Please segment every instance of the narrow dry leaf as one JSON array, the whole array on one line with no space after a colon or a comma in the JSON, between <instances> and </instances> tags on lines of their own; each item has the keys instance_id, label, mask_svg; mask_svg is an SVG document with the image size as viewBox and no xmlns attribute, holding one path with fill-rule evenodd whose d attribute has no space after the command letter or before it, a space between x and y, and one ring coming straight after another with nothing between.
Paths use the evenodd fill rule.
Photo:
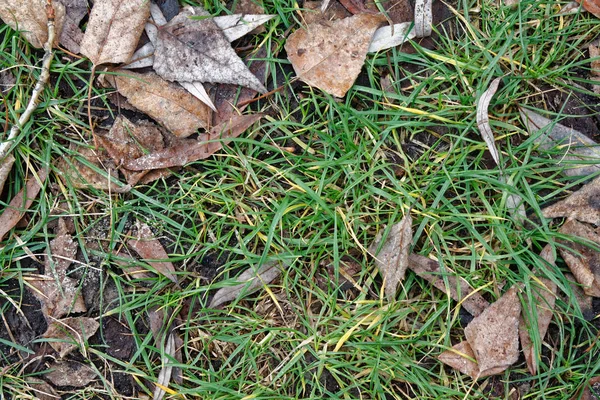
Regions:
<instances>
[{"instance_id":1,"label":"narrow dry leaf","mask_svg":"<svg viewBox=\"0 0 600 400\"><path fill-rule=\"evenodd\" d=\"M564 260L575 277L578 283L582 285L585 294L596 297L600 297L600 268L598 268L598 261L600 258L600 253L592 248L588 245L578 242L560 240L566 247L561 247L559 250ZM599 228L594 229L583 223L573 220L569 220L560 228L559 232L565 235L570 235L587 240L600 246L600 241Z\"/></svg>"},{"instance_id":2,"label":"narrow dry leaf","mask_svg":"<svg viewBox=\"0 0 600 400\"><path fill-rule=\"evenodd\" d=\"M168 82L153 73L141 74L123 70L118 70L116 75L106 75L105 80L130 102L135 107L148 115L179 137L186 137L194 133L200 128L207 128L210 122L211 112L208 107L175 83Z\"/></svg>"},{"instance_id":3,"label":"narrow dry leaf","mask_svg":"<svg viewBox=\"0 0 600 400\"><path fill-rule=\"evenodd\" d=\"M176 349L175 341L175 337L173 333L170 333L167 340L161 360L162 368L158 375L157 382L153 395L153 400L161 400L164 396L168 387L171 377L173 369L172 362L174 358Z\"/></svg>"},{"instance_id":4,"label":"narrow dry leaf","mask_svg":"<svg viewBox=\"0 0 600 400\"><path fill-rule=\"evenodd\" d=\"M431 283L433 286L446 293L453 299L459 302L468 312L474 316L480 315L490 305L485 299L469 285L467 281L447 269L443 271L438 261L416 254L410 254L409 258L408 267L419 276ZM447 278L448 286L445 283L444 276Z\"/></svg>"},{"instance_id":5,"label":"narrow dry leaf","mask_svg":"<svg viewBox=\"0 0 600 400\"><path fill-rule=\"evenodd\" d=\"M577 303L580 309L582 315L586 321L590 321L597 317L594 311L593 302L593 297L586 295L583 289L572 274L568 273L564 273L565 277L568 281L572 294L565 295L563 299L566 303L573 303L573 299Z\"/></svg>"},{"instance_id":6,"label":"narrow dry leaf","mask_svg":"<svg viewBox=\"0 0 600 400\"><path fill-rule=\"evenodd\" d=\"M488 110L491 100L498 88L501 78L495 78L490 84L489 88L484 92L482 94L478 102L476 115L477 125L484 140L494 160L499 167L500 165L500 158L498 150L495 143L494 135L490 127Z\"/></svg>"},{"instance_id":7,"label":"narrow dry leaf","mask_svg":"<svg viewBox=\"0 0 600 400\"><path fill-rule=\"evenodd\" d=\"M125 63L129 61L135 50L149 15L149 0L96 0L90 14L88 25L81 44L80 52L87 57L96 65L107 63Z\"/></svg>"},{"instance_id":8,"label":"narrow dry leaf","mask_svg":"<svg viewBox=\"0 0 600 400\"><path fill-rule=\"evenodd\" d=\"M79 23L87 14L88 3L87 0L57 0L65 6L65 17L62 31L59 38L59 42L68 50L75 54L80 53L80 44L83 38L83 33L79 27Z\"/></svg>"},{"instance_id":9,"label":"narrow dry leaf","mask_svg":"<svg viewBox=\"0 0 600 400\"><path fill-rule=\"evenodd\" d=\"M479 316L474 318L465 329L465 337L474 353L479 367L479 376L494 374L500 373L518 360L519 352L519 342L518 329L521 306L516 287L512 287L499 299L489 307Z\"/></svg>"},{"instance_id":10,"label":"narrow dry leaf","mask_svg":"<svg viewBox=\"0 0 600 400\"><path fill-rule=\"evenodd\" d=\"M420 38L431 36L433 21L432 4L432 0L416 0L415 3L414 17L415 15L414 23L415 27L414 31L415 33L415 37Z\"/></svg>"},{"instance_id":11,"label":"narrow dry leaf","mask_svg":"<svg viewBox=\"0 0 600 400\"><path fill-rule=\"evenodd\" d=\"M200 7L188 7L167 24L160 27L155 50L154 70L161 76L170 81L178 81L222 83L235 84L251 88L262 93L266 92L266 88L249 70L233 49L223 33L211 19L193 20L188 17L210 15Z\"/></svg>"},{"instance_id":12,"label":"narrow dry leaf","mask_svg":"<svg viewBox=\"0 0 600 400\"><path fill-rule=\"evenodd\" d=\"M229 121L212 128L208 133L199 135L198 140L183 140L179 143L160 151L146 155L124 164L126 168L135 171L182 166L191 162L206 158L218 151L231 139L240 135L261 118L262 114L253 114L251 115L241 115L234 117Z\"/></svg>"},{"instance_id":13,"label":"narrow dry leaf","mask_svg":"<svg viewBox=\"0 0 600 400\"><path fill-rule=\"evenodd\" d=\"M489 376L487 375L480 375L479 371L479 367L475 359L475 355L468 342L467 341L463 341L451 347L453 348L445 351L438 356L438 359L445 364L459 371L464 374L471 376L474 380L480 377Z\"/></svg>"},{"instance_id":14,"label":"narrow dry leaf","mask_svg":"<svg viewBox=\"0 0 600 400\"><path fill-rule=\"evenodd\" d=\"M564 199L547 207L542 210L544 217L549 218L571 218L583 222L600 225L600 177L598 177Z\"/></svg>"},{"instance_id":15,"label":"narrow dry leaf","mask_svg":"<svg viewBox=\"0 0 600 400\"><path fill-rule=\"evenodd\" d=\"M365 14L360 14L352 17L330 22L326 24L316 23L309 24L305 29L299 29L290 35L285 45L288 57L298 77L308 84L338 97L343 97L353 84L361 70L374 33L384 19L380 16Z\"/></svg>"},{"instance_id":16,"label":"narrow dry leaf","mask_svg":"<svg viewBox=\"0 0 600 400\"><path fill-rule=\"evenodd\" d=\"M400 222L392 226L382 245L382 233L379 234L369 248L369 252L376 257L375 262L377 267L384 279L385 285L384 291L388 301L392 302L395 298L399 283L404 279L405 273L409 265L409 252L412 245L413 238L412 225L412 218L408 211Z\"/></svg>"},{"instance_id":17,"label":"narrow dry leaf","mask_svg":"<svg viewBox=\"0 0 600 400\"><path fill-rule=\"evenodd\" d=\"M4 211L0 216L0 242L4 237L22 218L26 210L30 208L38 194L47 176L47 171L43 169L38 171L37 172L37 177L31 177L24 188L20 190L11 201Z\"/></svg>"},{"instance_id":18,"label":"narrow dry leaf","mask_svg":"<svg viewBox=\"0 0 600 400\"><path fill-rule=\"evenodd\" d=\"M54 320L50 323L43 337L47 339L55 339L49 342L52 348L59 353L60 357L63 358L77 348L85 348L86 340L93 336L99 327L99 323L94 318L80 317L74 317L58 320Z\"/></svg>"},{"instance_id":19,"label":"narrow dry leaf","mask_svg":"<svg viewBox=\"0 0 600 400\"><path fill-rule=\"evenodd\" d=\"M251 32L268 21L274 18L276 15L257 14L253 15L251 14L233 14L222 16L214 17L213 20L217 27L221 29L227 40L231 42L240 38Z\"/></svg>"},{"instance_id":20,"label":"narrow dry leaf","mask_svg":"<svg viewBox=\"0 0 600 400\"><path fill-rule=\"evenodd\" d=\"M240 282L234 286L224 287L218 290L213 297L208 306L208 308L216 308L241 296L249 295L263 286L268 284L275 279L282 273L278 262L263 264L257 271L253 266L244 271L236 280L236 282Z\"/></svg>"},{"instance_id":21,"label":"narrow dry leaf","mask_svg":"<svg viewBox=\"0 0 600 400\"><path fill-rule=\"evenodd\" d=\"M41 49L48 39L48 19L45 11L47 2L46 0L4 0L0 2L0 18L9 26L14 30L18 29L23 37L33 46ZM65 17L65 7L59 2L54 2L53 5L55 16L56 37L54 47L58 43L59 35L62 30Z\"/></svg>"},{"instance_id":22,"label":"narrow dry leaf","mask_svg":"<svg viewBox=\"0 0 600 400\"><path fill-rule=\"evenodd\" d=\"M564 167L562 173L567 176L587 176L600 171L600 150L597 143L578 131L554 122L534 112L521 107L520 111L523 122L529 132L533 136L538 132L544 130L544 132L535 139L535 143L539 144L540 148L545 149L550 149L555 148L561 151L552 155L557 161L557 165ZM577 166L573 161L583 161Z\"/></svg>"},{"instance_id":23,"label":"narrow dry leaf","mask_svg":"<svg viewBox=\"0 0 600 400\"><path fill-rule=\"evenodd\" d=\"M164 344L165 333L169 332L170 328L170 322L167 316L168 312L165 311L165 308L152 307L147 312L150 328L157 348L161 348ZM182 351L183 341L175 330L171 330L169 335L173 336L175 345L174 348L174 353L172 356L177 362L182 363L183 359ZM172 379L181 384L181 368L177 367L172 367Z\"/></svg>"},{"instance_id":24,"label":"narrow dry leaf","mask_svg":"<svg viewBox=\"0 0 600 400\"><path fill-rule=\"evenodd\" d=\"M411 29L413 24L409 22L396 24L392 27L388 25L380 28L376 31L369 46L368 51L370 53L374 53L397 46L415 37L414 30Z\"/></svg>"},{"instance_id":25,"label":"narrow dry leaf","mask_svg":"<svg viewBox=\"0 0 600 400\"><path fill-rule=\"evenodd\" d=\"M212 100L206 91L204 87L201 82L179 82L179 84L191 94L195 97L201 101L214 111L216 112L217 110Z\"/></svg>"},{"instance_id":26,"label":"narrow dry leaf","mask_svg":"<svg viewBox=\"0 0 600 400\"><path fill-rule=\"evenodd\" d=\"M178 281L173 264L168 259L168 255L159 241L156 239L149 226L142 222L136 220L137 232L137 238L128 240L128 246L134 250L149 264L159 273L171 280L178 285ZM149 260L165 260L163 261L147 261Z\"/></svg>"},{"instance_id":27,"label":"narrow dry leaf","mask_svg":"<svg viewBox=\"0 0 600 400\"><path fill-rule=\"evenodd\" d=\"M43 376L56 386L86 387L88 385L93 381L96 376L96 372L91 368L85 364L73 361L58 361L50 364L48 367L50 371Z\"/></svg>"}]
</instances>

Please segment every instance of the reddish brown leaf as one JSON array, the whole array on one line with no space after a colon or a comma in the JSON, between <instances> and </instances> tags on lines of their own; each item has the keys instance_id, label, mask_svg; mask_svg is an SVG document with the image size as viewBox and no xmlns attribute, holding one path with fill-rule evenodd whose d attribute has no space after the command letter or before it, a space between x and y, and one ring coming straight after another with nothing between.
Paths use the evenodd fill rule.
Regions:
<instances>
[{"instance_id":1,"label":"reddish brown leaf","mask_svg":"<svg viewBox=\"0 0 600 400\"><path fill-rule=\"evenodd\" d=\"M585 9L592 14L597 17L600 18L600 2L597 0L577 0L583 7Z\"/></svg>"},{"instance_id":2,"label":"reddish brown leaf","mask_svg":"<svg viewBox=\"0 0 600 400\"><path fill-rule=\"evenodd\" d=\"M571 241L561 241L567 248L560 247L560 253L578 282L582 285L585 293L590 296L600 297L600 270L598 267L598 261L600 253L592 248L587 244L576 242L575 238ZM600 241L599 228L592 228L587 225L574 220L569 220L560 228L559 232L566 235L570 235L587 240L593 244L600 245Z\"/></svg>"},{"instance_id":3,"label":"reddish brown leaf","mask_svg":"<svg viewBox=\"0 0 600 400\"><path fill-rule=\"evenodd\" d=\"M571 398L571 400L596 400L600 399L600 376L597 376L590 379L585 385L582 393L581 391L576 395Z\"/></svg>"},{"instance_id":4,"label":"reddish brown leaf","mask_svg":"<svg viewBox=\"0 0 600 400\"><path fill-rule=\"evenodd\" d=\"M138 221L136 224L138 229L137 234L137 238L128 240L128 246L137 252L143 259L156 261L147 261L155 270L175 283L178 284L177 276L175 274L175 269L172 263L168 259L168 255L161 244L154 236L149 226L142 222Z\"/></svg>"},{"instance_id":5,"label":"reddish brown leaf","mask_svg":"<svg viewBox=\"0 0 600 400\"><path fill-rule=\"evenodd\" d=\"M63 358L77 348L84 348L87 339L94 335L99 327L99 323L94 318L81 317L67 318L59 320L54 320L49 324L47 330L42 337L53 340L48 343L59 353L60 357Z\"/></svg>"}]
</instances>

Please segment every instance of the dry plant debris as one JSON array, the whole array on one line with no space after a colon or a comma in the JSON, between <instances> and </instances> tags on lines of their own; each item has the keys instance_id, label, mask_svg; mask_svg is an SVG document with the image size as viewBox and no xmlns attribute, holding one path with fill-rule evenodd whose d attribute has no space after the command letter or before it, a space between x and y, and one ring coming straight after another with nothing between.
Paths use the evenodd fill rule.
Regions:
<instances>
[{"instance_id":1,"label":"dry plant debris","mask_svg":"<svg viewBox=\"0 0 600 400\"><path fill-rule=\"evenodd\" d=\"M87 339L94 335L99 328L99 324L94 318L82 317L71 317L58 320L53 320L49 325L43 337L47 339L51 339L49 342L50 346L58 353L61 358L65 358L70 353L77 348L84 349Z\"/></svg>"},{"instance_id":2,"label":"dry plant debris","mask_svg":"<svg viewBox=\"0 0 600 400\"><path fill-rule=\"evenodd\" d=\"M48 40L48 15L42 11L46 9L47 0L5 0L0 3L0 18L13 29L19 29L24 38L33 46L41 49ZM55 19L56 32L61 33L65 16L65 8L61 1L57 1L53 3ZM52 46L57 46L58 34L53 41Z\"/></svg>"},{"instance_id":3,"label":"dry plant debris","mask_svg":"<svg viewBox=\"0 0 600 400\"><path fill-rule=\"evenodd\" d=\"M52 383L57 386L87 387L97 376L96 372L90 367L82 363L74 361L56 361L48 365L49 372L42 375Z\"/></svg>"},{"instance_id":4,"label":"dry plant debris","mask_svg":"<svg viewBox=\"0 0 600 400\"><path fill-rule=\"evenodd\" d=\"M568 218L597 225L600 225L600 177L595 179L570 195L566 198L547 207L542 210L544 217L549 218Z\"/></svg>"}]
</instances>

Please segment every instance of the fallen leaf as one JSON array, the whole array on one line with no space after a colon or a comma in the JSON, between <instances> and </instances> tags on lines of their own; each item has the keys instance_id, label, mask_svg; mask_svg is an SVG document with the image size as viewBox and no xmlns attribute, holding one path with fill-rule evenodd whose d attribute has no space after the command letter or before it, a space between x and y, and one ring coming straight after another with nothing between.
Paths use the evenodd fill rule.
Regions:
<instances>
[{"instance_id":1,"label":"fallen leaf","mask_svg":"<svg viewBox=\"0 0 600 400\"><path fill-rule=\"evenodd\" d=\"M380 28L374 33L372 40L367 51L370 53L378 52L383 50L397 46L415 37L414 29L412 29L413 24L409 22L395 24L393 27L388 25Z\"/></svg>"},{"instance_id":2,"label":"fallen leaf","mask_svg":"<svg viewBox=\"0 0 600 400\"><path fill-rule=\"evenodd\" d=\"M467 341L463 341L453 346L450 350L445 351L438 356L439 360L464 374L468 375L475 379L489 375L480 374L479 367L475 359L475 355L468 342Z\"/></svg>"},{"instance_id":3,"label":"fallen leaf","mask_svg":"<svg viewBox=\"0 0 600 400\"><path fill-rule=\"evenodd\" d=\"M410 254L408 262L408 267L419 276L431 283L435 287L447 294L453 299L459 302L468 312L474 316L480 315L490 305L485 299L469 285L467 281L447 269L443 271L438 261L416 254ZM446 278L448 285L447 287L444 278Z\"/></svg>"},{"instance_id":4,"label":"fallen leaf","mask_svg":"<svg viewBox=\"0 0 600 400\"><path fill-rule=\"evenodd\" d=\"M267 263L256 269L252 266L246 270L236 278L236 282L240 282L238 284L231 286L223 287L216 292L209 304L207 308L216 308L241 296L249 295L260 288L268 284L281 274L281 270L278 263Z\"/></svg>"},{"instance_id":5,"label":"fallen leaf","mask_svg":"<svg viewBox=\"0 0 600 400\"><path fill-rule=\"evenodd\" d=\"M125 63L129 61L135 50L149 15L149 0L96 0L91 11L87 28L81 43L80 52L91 60L95 66L106 63Z\"/></svg>"},{"instance_id":6,"label":"fallen leaf","mask_svg":"<svg viewBox=\"0 0 600 400\"><path fill-rule=\"evenodd\" d=\"M577 303L583 317L586 321L590 321L597 317L594 311L593 302L593 298L585 293L583 289L579 283L578 283L573 275L569 273L564 274L568 282L572 293L567 294L563 299L566 303L573 303L573 299Z\"/></svg>"},{"instance_id":7,"label":"fallen leaf","mask_svg":"<svg viewBox=\"0 0 600 400\"><path fill-rule=\"evenodd\" d=\"M141 258L146 260L145 261L150 265L159 273L171 280L178 285L178 281L173 264L168 259L168 255L159 241L155 237L148 225L140 221L136 221L137 231L137 238L128 240L128 246L137 252ZM150 260L157 260L155 261L148 261Z\"/></svg>"},{"instance_id":8,"label":"fallen leaf","mask_svg":"<svg viewBox=\"0 0 600 400\"><path fill-rule=\"evenodd\" d=\"M253 31L275 17L277 15L255 14L256 15L248 14L233 14L231 15L219 16L212 18L217 27L221 29L226 39L231 42L240 38Z\"/></svg>"},{"instance_id":9,"label":"fallen leaf","mask_svg":"<svg viewBox=\"0 0 600 400\"><path fill-rule=\"evenodd\" d=\"M3 0L0 4L0 18L14 30L18 29L22 36L33 46L41 49L48 39L48 20L46 10L47 0ZM53 5L55 16L55 27L57 33L54 46L58 43L59 37L58 33L61 32L65 17L65 7L59 2L55 2Z\"/></svg>"},{"instance_id":10,"label":"fallen leaf","mask_svg":"<svg viewBox=\"0 0 600 400\"><path fill-rule=\"evenodd\" d=\"M516 287L512 287L502 297L492 304L479 316L474 318L465 329L465 336L475 356L479 369L478 376L482 376L500 373L518 360L519 352L519 344L518 329L521 306Z\"/></svg>"},{"instance_id":11,"label":"fallen leaf","mask_svg":"<svg viewBox=\"0 0 600 400\"><path fill-rule=\"evenodd\" d=\"M578 0L585 10L589 12L598 18L600 18L600 2L597 1L599 0Z\"/></svg>"},{"instance_id":12,"label":"fallen leaf","mask_svg":"<svg viewBox=\"0 0 600 400\"><path fill-rule=\"evenodd\" d=\"M56 393L53 387L46 382L38 378L33 377L29 377L27 380L27 385L30 389L29 390L34 393L36 400L58 400L62 398Z\"/></svg>"},{"instance_id":13,"label":"fallen leaf","mask_svg":"<svg viewBox=\"0 0 600 400\"><path fill-rule=\"evenodd\" d=\"M600 241L599 228L594 229L583 223L573 220L569 220L558 230L561 234L574 236L572 240L563 240L559 241L566 247L561 246L559 250L565 262L575 277L578 283L581 284L585 294L596 297L600 297L600 270L597 265L600 265L600 253L584 242L576 241L577 238L583 239L600 246Z\"/></svg>"},{"instance_id":14,"label":"fallen leaf","mask_svg":"<svg viewBox=\"0 0 600 400\"><path fill-rule=\"evenodd\" d=\"M575 219L581 222L585 222L597 225L600 225L600 177L598 177L575 192L566 198L543 209L542 212L545 218L568 218Z\"/></svg>"},{"instance_id":15,"label":"fallen leaf","mask_svg":"<svg viewBox=\"0 0 600 400\"><path fill-rule=\"evenodd\" d=\"M299 29L290 35L285 45L288 57L298 77L308 84L338 97L343 97L351 87L361 71L373 35L383 20L384 17L366 14L360 14L345 19L333 21L327 24L315 23L310 24L304 29Z\"/></svg>"},{"instance_id":16,"label":"fallen leaf","mask_svg":"<svg viewBox=\"0 0 600 400\"><path fill-rule=\"evenodd\" d=\"M0 194L2 193L6 181L11 171L14 164L15 160L14 156L12 154L8 154L0 163ZM0 241L3 235L1 233L2 229L0 229ZM1 221L1 215L0 218Z\"/></svg>"},{"instance_id":17,"label":"fallen leaf","mask_svg":"<svg viewBox=\"0 0 600 400\"><path fill-rule=\"evenodd\" d=\"M564 126L548 119L534 112L521 107L520 111L523 122L530 134L535 137L534 141L544 150L553 149L558 150L552 155L557 161L557 165L564 167L562 173L567 176L588 176L600 171L600 151L598 148L598 144L578 131ZM542 132L539 136L535 134ZM578 164L573 161L580 161Z\"/></svg>"},{"instance_id":18,"label":"fallen leaf","mask_svg":"<svg viewBox=\"0 0 600 400\"><path fill-rule=\"evenodd\" d=\"M83 38L83 33L79 27L79 24L83 18L87 15L88 4L87 0L56 0L65 6L65 16L62 31L59 38L59 42L68 50L75 54L80 53L80 44Z\"/></svg>"},{"instance_id":19,"label":"fallen leaf","mask_svg":"<svg viewBox=\"0 0 600 400\"><path fill-rule=\"evenodd\" d=\"M99 327L99 323L94 318L80 317L74 317L52 321L43 335L44 338L54 340L49 341L50 346L59 353L60 357L63 358L77 348L85 348L87 339L94 335Z\"/></svg>"},{"instance_id":20,"label":"fallen leaf","mask_svg":"<svg viewBox=\"0 0 600 400\"><path fill-rule=\"evenodd\" d=\"M432 7L432 0L415 0L415 7L414 12L415 18L414 22L415 28L415 36L419 38L430 36L432 31L433 18Z\"/></svg>"},{"instance_id":21,"label":"fallen leaf","mask_svg":"<svg viewBox=\"0 0 600 400\"><path fill-rule=\"evenodd\" d=\"M578 394L571 398L571 400L596 400L600 399L600 376L597 376L590 379L584 386L583 391L579 391Z\"/></svg>"},{"instance_id":22,"label":"fallen leaf","mask_svg":"<svg viewBox=\"0 0 600 400\"><path fill-rule=\"evenodd\" d=\"M158 122L178 137L186 137L194 133L200 128L207 128L210 122L211 112L208 107L175 83L168 82L153 73L141 74L123 70L117 70L115 75L106 75L105 80L130 102L129 103Z\"/></svg>"},{"instance_id":23,"label":"fallen leaf","mask_svg":"<svg viewBox=\"0 0 600 400\"><path fill-rule=\"evenodd\" d=\"M125 167L133 171L137 171L178 166L182 166L194 161L207 158L223 147L229 140L238 136L245 131L262 117L261 113L260 114L242 115L234 117L229 121L214 127L207 133L199 135L198 140L183 140L176 144L161 151L155 152L125 163Z\"/></svg>"},{"instance_id":24,"label":"fallen leaf","mask_svg":"<svg viewBox=\"0 0 600 400\"><path fill-rule=\"evenodd\" d=\"M168 23L159 29L154 56L154 70L162 77L170 81L178 81L222 83L235 84L251 88L259 92L266 92L266 88L262 84L249 70L233 49L223 33L211 19L193 20L188 17L195 16L209 16L209 14L200 7L188 7Z\"/></svg>"},{"instance_id":25,"label":"fallen leaf","mask_svg":"<svg viewBox=\"0 0 600 400\"><path fill-rule=\"evenodd\" d=\"M173 367L172 365L176 349L174 334L171 332L168 336L161 359L162 368L158 375L157 382L153 395L153 399L160 400L164 397L168 388L172 373Z\"/></svg>"},{"instance_id":26,"label":"fallen leaf","mask_svg":"<svg viewBox=\"0 0 600 400\"><path fill-rule=\"evenodd\" d=\"M73 361L57 361L50 364L48 367L50 371L43 376L56 386L61 386L84 387L91 383L96 376L96 372L91 368L85 364Z\"/></svg>"},{"instance_id":27,"label":"fallen leaf","mask_svg":"<svg viewBox=\"0 0 600 400\"><path fill-rule=\"evenodd\" d=\"M30 208L38 194L41 188L41 184L43 184L47 177L47 173L45 169L37 170L37 177L31 177L28 181L24 188L19 191L11 201L0 216L0 242L4 237L22 218L26 210Z\"/></svg>"},{"instance_id":28,"label":"fallen leaf","mask_svg":"<svg viewBox=\"0 0 600 400\"><path fill-rule=\"evenodd\" d=\"M375 256L375 264L383 277L385 285L384 292L387 298L391 303L395 298L399 283L404 279L405 273L409 265L409 252L412 245L413 238L412 225L412 218L408 211L400 222L392 226L384 241L382 243L382 233L379 234L369 248L369 252Z\"/></svg>"},{"instance_id":29,"label":"fallen leaf","mask_svg":"<svg viewBox=\"0 0 600 400\"><path fill-rule=\"evenodd\" d=\"M488 89L484 92L482 94L478 102L476 112L477 125L482 136L496 164L500 167L500 159L499 152L496 146L494 136L489 123L489 117L488 110L491 100L498 88L501 78L496 78L491 83Z\"/></svg>"},{"instance_id":30,"label":"fallen leaf","mask_svg":"<svg viewBox=\"0 0 600 400\"><path fill-rule=\"evenodd\" d=\"M588 48L590 59L591 59L590 64L590 79L595 83L591 85L593 90L596 94L600 94L600 47L591 43Z\"/></svg>"}]
</instances>

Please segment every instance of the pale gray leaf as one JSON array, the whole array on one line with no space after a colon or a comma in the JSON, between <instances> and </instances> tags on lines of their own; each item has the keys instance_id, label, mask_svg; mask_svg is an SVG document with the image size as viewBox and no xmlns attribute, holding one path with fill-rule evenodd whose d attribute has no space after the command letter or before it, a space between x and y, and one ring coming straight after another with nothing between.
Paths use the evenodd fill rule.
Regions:
<instances>
[{"instance_id":1,"label":"pale gray leaf","mask_svg":"<svg viewBox=\"0 0 600 400\"><path fill-rule=\"evenodd\" d=\"M410 22L396 24L392 27L388 25L379 28L374 34L368 50L369 53L373 53L397 46L415 37L415 30L410 28L414 25Z\"/></svg>"},{"instance_id":2,"label":"pale gray leaf","mask_svg":"<svg viewBox=\"0 0 600 400\"><path fill-rule=\"evenodd\" d=\"M415 4L414 19L415 28L414 31L416 37L420 38L430 36L432 31L432 23L433 19L432 8L432 0L416 0Z\"/></svg>"},{"instance_id":3,"label":"pale gray leaf","mask_svg":"<svg viewBox=\"0 0 600 400\"><path fill-rule=\"evenodd\" d=\"M220 16L213 18L214 23L220 28L227 39L231 42L240 38L262 25L276 16L277 15L255 14L235 14L231 15Z\"/></svg>"},{"instance_id":4,"label":"pale gray leaf","mask_svg":"<svg viewBox=\"0 0 600 400\"><path fill-rule=\"evenodd\" d=\"M163 354L161 358L162 368L160 372L157 380L157 384L154 391L153 396L153 400L161 400L167 392L162 388L167 388L171 379L173 368L172 361L174 358L176 350L175 340L175 336L173 332L171 332L168 337L167 342L165 346Z\"/></svg>"},{"instance_id":5,"label":"pale gray leaf","mask_svg":"<svg viewBox=\"0 0 600 400\"><path fill-rule=\"evenodd\" d=\"M183 88L187 90L191 94L208 106L214 111L216 112L217 110L214 104L205 89L201 82L188 82L182 81L184 82L179 82Z\"/></svg>"},{"instance_id":6,"label":"pale gray leaf","mask_svg":"<svg viewBox=\"0 0 600 400\"><path fill-rule=\"evenodd\" d=\"M91 368L85 364L73 361L57 361L49 365L50 372L47 373L43 376L56 386L63 386L84 387L91 383L96 376L96 372Z\"/></svg>"},{"instance_id":7,"label":"pale gray leaf","mask_svg":"<svg viewBox=\"0 0 600 400\"><path fill-rule=\"evenodd\" d=\"M491 83L488 89L484 92L482 94L478 102L476 113L477 125L484 140L496 164L500 166L500 158L498 149L496 147L494 136L489 123L488 109L492 98L497 91L501 78L496 78Z\"/></svg>"}]
</instances>

